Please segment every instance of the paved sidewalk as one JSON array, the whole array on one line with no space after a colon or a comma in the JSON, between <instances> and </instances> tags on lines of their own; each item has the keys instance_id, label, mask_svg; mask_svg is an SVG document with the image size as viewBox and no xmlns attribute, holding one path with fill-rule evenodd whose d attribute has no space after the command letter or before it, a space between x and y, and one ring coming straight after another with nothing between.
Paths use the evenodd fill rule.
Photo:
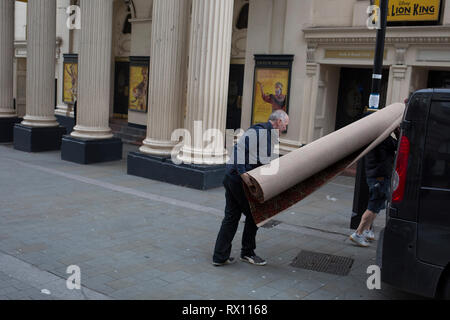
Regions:
<instances>
[{"instance_id":1,"label":"paved sidewalk","mask_svg":"<svg viewBox=\"0 0 450 320\"><path fill-rule=\"evenodd\" d=\"M281 224L269 229L260 227L257 237L257 253L268 260L268 266L256 267L239 261L234 265L218 268L211 265L212 252L223 215L225 201L223 187L205 192L126 175L126 153L138 149L129 145L124 145L124 161L84 166L62 161L59 152L32 154L15 151L11 145L1 144L0 149L0 299L231 299L236 300L259 299L411 299L417 298L384 285L381 290L367 290L367 266L375 264L376 243L369 248L358 248L348 241L354 178L340 177L303 201L275 218ZM355 259L349 276L340 276L294 268L289 264L303 250L344 256ZM66 289L67 269L71 265L80 266L82 290L70 290ZM238 258L243 227L241 223L233 245L233 255ZM376 222L377 234L384 223L385 216L383 212Z\"/></svg>"}]
</instances>

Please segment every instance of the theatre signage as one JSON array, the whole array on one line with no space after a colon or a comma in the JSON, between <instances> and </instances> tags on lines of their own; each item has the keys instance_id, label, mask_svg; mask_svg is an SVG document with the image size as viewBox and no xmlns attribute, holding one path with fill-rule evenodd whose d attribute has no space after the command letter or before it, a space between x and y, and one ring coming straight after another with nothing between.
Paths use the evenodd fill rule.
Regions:
<instances>
[{"instance_id":1,"label":"theatre signage","mask_svg":"<svg viewBox=\"0 0 450 320\"><path fill-rule=\"evenodd\" d=\"M388 11L388 23L391 22L438 22L440 17L441 4L441 0L389 0ZM374 4L379 6L381 0L375 0Z\"/></svg>"},{"instance_id":2,"label":"theatre signage","mask_svg":"<svg viewBox=\"0 0 450 320\"><path fill-rule=\"evenodd\" d=\"M374 58L374 50L339 50L329 49L325 51L325 59L364 59L373 60ZM387 51L385 49L384 54L385 59L386 57Z\"/></svg>"}]
</instances>

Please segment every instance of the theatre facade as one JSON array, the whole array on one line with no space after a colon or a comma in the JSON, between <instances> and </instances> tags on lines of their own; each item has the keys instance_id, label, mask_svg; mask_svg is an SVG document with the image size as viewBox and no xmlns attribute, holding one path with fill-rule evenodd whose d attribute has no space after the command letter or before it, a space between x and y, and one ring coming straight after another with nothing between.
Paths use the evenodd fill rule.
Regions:
<instances>
[{"instance_id":1,"label":"theatre facade","mask_svg":"<svg viewBox=\"0 0 450 320\"><path fill-rule=\"evenodd\" d=\"M266 121L273 110L282 109L289 113L290 121L287 131L280 136L280 153L285 154L358 120L369 100L375 47L376 29L370 29L368 7L379 2L366 0L53 0L32 0L24 1L2 0L0 6L0 140L13 142L16 149L31 152L60 149L63 160L84 163L119 160L122 156L122 140L118 128L138 132L139 151L128 155L128 173L204 189L218 184L227 156L226 148L232 144L234 132L225 129L246 129L254 123ZM421 88L450 86L450 0L390 0L380 106L402 102L413 92Z\"/></svg>"}]
</instances>

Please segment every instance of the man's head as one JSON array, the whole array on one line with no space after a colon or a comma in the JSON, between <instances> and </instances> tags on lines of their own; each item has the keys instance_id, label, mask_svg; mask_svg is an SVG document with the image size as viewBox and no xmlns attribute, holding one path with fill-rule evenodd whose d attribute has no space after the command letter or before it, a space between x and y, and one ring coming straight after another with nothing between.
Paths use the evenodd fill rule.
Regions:
<instances>
[{"instance_id":1,"label":"man's head","mask_svg":"<svg viewBox=\"0 0 450 320\"><path fill-rule=\"evenodd\" d=\"M274 129L278 129L282 132L286 131L286 127L288 126L289 122L289 117L287 113L285 111L281 110L276 110L278 111L273 112L269 118L269 120L271 123Z\"/></svg>"},{"instance_id":2,"label":"man's head","mask_svg":"<svg viewBox=\"0 0 450 320\"><path fill-rule=\"evenodd\" d=\"M278 96L282 94L283 86L280 82L277 82L275 85L275 94Z\"/></svg>"}]
</instances>

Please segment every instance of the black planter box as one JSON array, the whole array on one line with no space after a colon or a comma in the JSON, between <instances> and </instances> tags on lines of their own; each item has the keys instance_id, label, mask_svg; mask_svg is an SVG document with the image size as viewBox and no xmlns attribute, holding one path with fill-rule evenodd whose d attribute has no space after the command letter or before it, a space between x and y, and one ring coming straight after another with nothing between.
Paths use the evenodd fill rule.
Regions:
<instances>
[{"instance_id":1,"label":"black planter box","mask_svg":"<svg viewBox=\"0 0 450 320\"><path fill-rule=\"evenodd\" d=\"M75 119L71 117L58 115L54 115L61 126L66 128L66 134L70 134L72 132L75 125Z\"/></svg>"},{"instance_id":2,"label":"black planter box","mask_svg":"<svg viewBox=\"0 0 450 320\"><path fill-rule=\"evenodd\" d=\"M94 140L77 138L66 135L62 138L61 156L62 160L73 162L80 164L88 164L106 162L122 160L122 154L123 144L121 140L117 138L105 139L100 139Z\"/></svg>"},{"instance_id":3,"label":"black planter box","mask_svg":"<svg viewBox=\"0 0 450 320\"><path fill-rule=\"evenodd\" d=\"M19 123L23 120L22 119L17 117L14 117L10 118L0 118L0 143L14 142L13 141L13 133L15 124Z\"/></svg>"},{"instance_id":4,"label":"black planter box","mask_svg":"<svg viewBox=\"0 0 450 320\"><path fill-rule=\"evenodd\" d=\"M132 152L128 154L127 169L127 174L141 177L173 184L193 188L199 190L206 190L222 186L223 179L225 174L225 165L205 165L183 164L178 165L173 163L169 157L164 158L149 155L137 152Z\"/></svg>"},{"instance_id":5,"label":"black planter box","mask_svg":"<svg viewBox=\"0 0 450 320\"><path fill-rule=\"evenodd\" d=\"M14 149L27 152L40 152L47 151L60 150L61 146L61 142L62 136L66 133L66 129L60 126L54 127L33 127L25 126L21 124L15 124L14 129Z\"/></svg>"}]
</instances>

